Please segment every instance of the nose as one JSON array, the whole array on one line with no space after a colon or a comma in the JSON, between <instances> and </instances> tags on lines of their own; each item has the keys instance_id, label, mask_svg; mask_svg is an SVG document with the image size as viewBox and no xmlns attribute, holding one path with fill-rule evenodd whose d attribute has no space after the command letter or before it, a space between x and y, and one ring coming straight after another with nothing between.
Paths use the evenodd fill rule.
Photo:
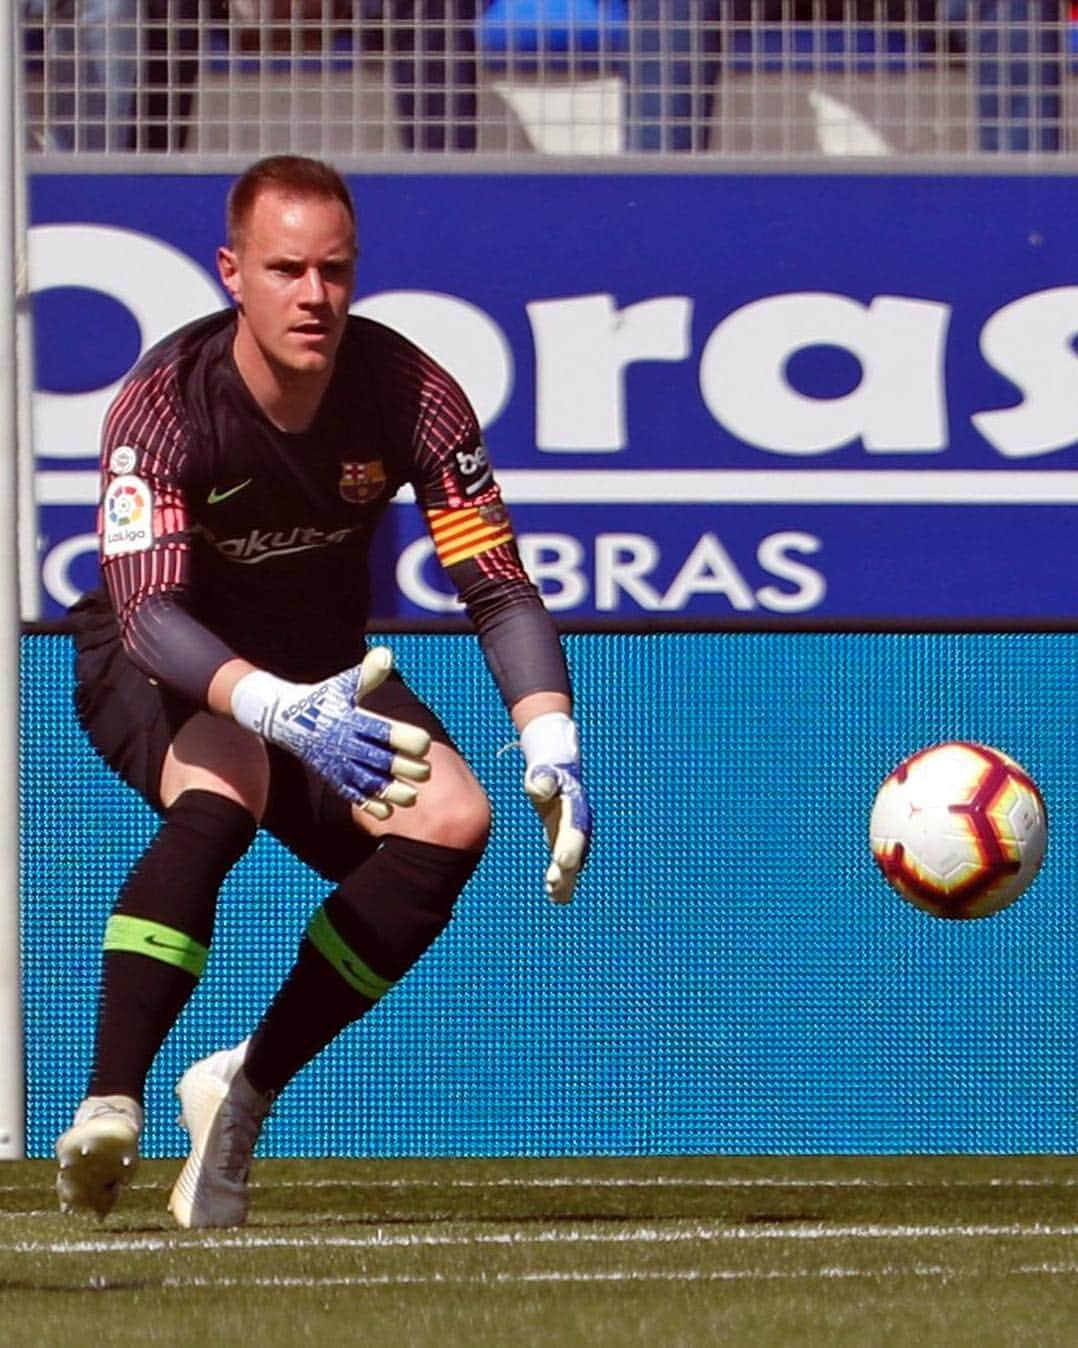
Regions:
<instances>
[{"instance_id":1,"label":"nose","mask_svg":"<svg viewBox=\"0 0 1078 1348\"><path fill-rule=\"evenodd\" d=\"M326 296L326 287L320 270L316 267L309 267L304 276L303 298L307 303L318 304L325 302Z\"/></svg>"}]
</instances>

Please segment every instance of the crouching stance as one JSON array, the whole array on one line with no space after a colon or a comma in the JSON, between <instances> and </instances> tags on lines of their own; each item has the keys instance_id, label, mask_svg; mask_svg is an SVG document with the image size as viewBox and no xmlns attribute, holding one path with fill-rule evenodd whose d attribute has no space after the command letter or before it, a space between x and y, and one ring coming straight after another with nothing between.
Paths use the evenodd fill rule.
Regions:
<instances>
[{"instance_id":1,"label":"crouching stance","mask_svg":"<svg viewBox=\"0 0 1078 1348\"><path fill-rule=\"evenodd\" d=\"M127 378L106 419L102 453L101 560L104 585L73 608L78 718L98 752L159 813L161 827L126 879L106 926L96 1039L88 1093L56 1145L60 1207L107 1213L137 1168L146 1073L205 969L221 883L263 827L326 879L328 893L300 935L295 963L248 1039L191 1065L176 1087L191 1147L168 1204L181 1227L234 1226L247 1220L250 1159L274 1099L298 1071L401 979L444 930L486 844L490 821L487 797L435 714L405 685L385 648L366 649L369 543L379 517L399 487L411 485L439 557L465 605L525 752L524 788L536 806L551 848L544 883L552 900L569 901L591 837L568 678L557 633L524 570L473 411L456 383L424 353L390 329L349 315L357 253L354 205L340 176L319 161L282 155L255 163L233 186L219 268L234 307L183 328L147 353ZM270 895L274 920L289 920L289 895Z\"/></svg>"}]
</instances>

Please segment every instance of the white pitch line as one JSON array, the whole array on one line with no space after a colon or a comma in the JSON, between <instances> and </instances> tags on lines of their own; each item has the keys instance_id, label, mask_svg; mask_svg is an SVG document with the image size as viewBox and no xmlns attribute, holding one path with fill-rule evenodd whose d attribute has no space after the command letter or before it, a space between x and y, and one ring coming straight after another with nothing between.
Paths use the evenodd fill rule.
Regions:
<instances>
[{"instance_id":1,"label":"white pitch line","mask_svg":"<svg viewBox=\"0 0 1078 1348\"><path fill-rule=\"evenodd\" d=\"M982 1179L876 1179L857 1177L827 1179L758 1177L707 1177L681 1178L675 1176L623 1177L562 1176L514 1178L507 1176L484 1179L447 1178L355 1178L252 1181L250 1188L263 1191L336 1189L466 1191L508 1189L519 1191L586 1188L614 1190L658 1190L667 1188L713 1190L840 1190L927 1189L959 1190L987 1188L1004 1190L1072 1188L1078 1186L1078 1177L1040 1178L986 1177ZM26 1184L0 1185L0 1194L40 1194L46 1186ZM129 1189L149 1192L162 1186L138 1180Z\"/></svg>"},{"instance_id":2,"label":"white pitch line","mask_svg":"<svg viewBox=\"0 0 1078 1348\"><path fill-rule=\"evenodd\" d=\"M616 1270L591 1273L577 1271L510 1274L502 1273L471 1275L347 1275L318 1277L180 1278L162 1280L162 1288L208 1288L256 1286L270 1288L390 1287L407 1286L461 1286L474 1287L535 1284L579 1284L713 1282L776 1280L820 1280L844 1278L878 1278L886 1276L955 1277L955 1270L939 1266L914 1266L908 1269L898 1268L873 1271L839 1267L809 1270L700 1270L666 1271Z\"/></svg>"},{"instance_id":3,"label":"white pitch line","mask_svg":"<svg viewBox=\"0 0 1078 1348\"><path fill-rule=\"evenodd\" d=\"M545 1231L470 1232L463 1234L435 1232L400 1233L377 1230L367 1234L350 1236L321 1233L301 1236L265 1235L250 1231L234 1235L202 1235L196 1242L176 1235L129 1237L118 1235L113 1239L0 1242L0 1251L16 1254L46 1254L75 1255L194 1249L230 1250L281 1249L347 1249L368 1250L414 1248L524 1247L542 1245L599 1245L751 1242L859 1240L1027 1238L1070 1238L1078 1235L1078 1225L1004 1224L955 1225L933 1224L836 1224L799 1222L770 1225L743 1225L695 1224L689 1227L642 1227L606 1232L588 1228L551 1228Z\"/></svg>"},{"instance_id":4,"label":"white pitch line","mask_svg":"<svg viewBox=\"0 0 1078 1348\"><path fill-rule=\"evenodd\" d=\"M588 1284L774 1281L879 1280L883 1278L912 1277L958 1279L988 1277L983 1269L960 1269L952 1266L915 1264L909 1266L889 1265L874 1269L833 1266L812 1269L732 1270L629 1270L504 1273L469 1275L413 1274L399 1275L346 1275L315 1277L201 1277L161 1279L162 1289L261 1287L294 1289L299 1288L438 1286L488 1287L545 1284ZM1036 1276L1078 1272L1078 1265L1058 1267L1023 1266L1007 1273ZM107 1281L94 1282L89 1285L108 1287Z\"/></svg>"},{"instance_id":5,"label":"white pitch line","mask_svg":"<svg viewBox=\"0 0 1078 1348\"><path fill-rule=\"evenodd\" d=\"M872 1179L857 1177L828 1179L757 1177L706 1177L680 1178L676 1176L618 1177L567 1176L514 1178L510 1176L481 1179L449 1178L335 1179L293 1180L253 1182L250 1188L270 1191L289 1188L306 1188L435 1189L480 1190L501 1188L526 1190L550 1188L641 1189L683 1188L716 1189L790 1189L818 1190L918 1188L964 1189L969 1188L1052 1188L1077 1186L1078 1178L1017 1178L993 1177L966 1180L930 1179ZM135 1184L133 1188L157 1186Z\"/></svg>"}]
</instances>

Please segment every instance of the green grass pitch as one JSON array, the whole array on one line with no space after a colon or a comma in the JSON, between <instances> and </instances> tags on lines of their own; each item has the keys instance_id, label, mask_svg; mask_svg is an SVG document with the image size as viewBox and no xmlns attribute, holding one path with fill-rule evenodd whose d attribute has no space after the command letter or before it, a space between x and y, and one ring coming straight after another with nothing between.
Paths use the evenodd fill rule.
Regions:
<instances>
[{"instance_id":1,"label":"green grass pitch","mask_svg":"<svg viewBox=\"0 0 1078 1348\"><path fill-rule=\"evenodd\" d=\"M107 1221L58 1215L51 1163L32 1161L0 1164L0 1340L9 1348L63 1348L67 1345L237 1345L242 1348L391 1343L404 1348L453 1348L458 1345L720 1345L890 1345L1053 1348L1078 1343L1078 1170L1072 1157L805 1157L267 1161L256 1163L253 1211L249 1226L235 1231L180 1232L164 1207L178 1161L145 1161L131 1190Z\"/></svg>"}]
</instances>

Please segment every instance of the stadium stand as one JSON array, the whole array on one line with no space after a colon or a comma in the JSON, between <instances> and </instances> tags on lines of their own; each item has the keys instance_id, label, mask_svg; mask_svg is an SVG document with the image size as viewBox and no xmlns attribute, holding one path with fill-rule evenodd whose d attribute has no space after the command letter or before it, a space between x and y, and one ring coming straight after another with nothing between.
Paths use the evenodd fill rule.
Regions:
<instances>
[{"instance_id":1,"label":"stadium stand","mask_svg":"<svg viewBox=\"0 0 1078 1348\"><path fill-rule=\"evenodd\" d=\"M361 11L322 9L319 0L287 0L285 10L214 13L200 18L194 102L172 143L190 152L244 156L290 149L309 153L379 155L419 152L609 156L627 152L627 90L649 70L655 96L674 109L677 94L700 94L691 81L701 67L717 73L706 89L712 108L701 154L761 158L927 156L974 158L989 152L1073 153L1078 145L1078 103L1074 76L1077 23L1055 0L938 4L929 19L920 16L860 18L865 6L845 5L849 18L823 22L722 17L716 26L720 50L710 66L696 62L701 30L686 21L653 32L637 12L580 0L494 0L475 22L457 18L440 24L413 7L410 33L418 49L434 53L427 65L416 59L413 87L402 83L396 22L380 0L364 0ZM76 66L75 87L63 86L46 49L46 30L75 23L62 0L44 17L27 11L24 24L28 141L31 152L55 151L57 107L85 94L85 68ZM415 135L401 120L401 94L444 110L445 137ZM138 105L138 149L157 148L145 129L145 96ZM438 60L448 25L464 56ZM473 107L475 128L454 126L455 108ZM145 47L155 23L142 20L138 39ZM137 75L142 96L148 79L144 60ZM172 50L169 73L179 70L181 53Z\"/></svg>"}]
</instances>

